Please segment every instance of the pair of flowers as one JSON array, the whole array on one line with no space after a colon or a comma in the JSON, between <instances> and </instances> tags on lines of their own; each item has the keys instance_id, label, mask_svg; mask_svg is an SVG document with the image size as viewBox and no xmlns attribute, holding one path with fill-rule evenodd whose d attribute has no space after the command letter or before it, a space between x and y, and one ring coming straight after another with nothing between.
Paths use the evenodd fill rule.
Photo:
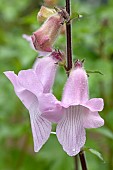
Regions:
<instances>
[{"instance_id":1,"label":"pair of flowers","mask_svg":"<svg viewBox=\"0 0 113 170\"><path fill-rule=\"evenodd\" d=\"M10 71L5 72L5 74L13 84L14 88L16 94L28 110L29 110L32 130L33 137L34 143L34 149L37 153L45 142L46 142L50 135L52 126L52 122L58 124L56 130L56 134L59 141L63 147L64 151L66 151L68 155L73 156L80 152L80 149L84 146L86 138L85 135L85 128L96 128L102 126L104 123L103 119L99 116L98 111L101 111L103 108L103 100L100 98L94 98L89 100L88 91L88 80L87 75L80 61L76 61L75 66L71 71L64 88L62 99L61 101L58 101L52 93L50 92L53 84L56 72L58 65L55 64L57 60L54 56L55 53L51 53L50 55L42 59L38 59L36 64L34 68L27 70L23 70L19 72L18 77L14 72Z\"/></svg>"},{"instance_id":2,"label":"pair of flowers","mask_svg":"<svg viewBox=\"0 0 113 170\"><path fill-rule=\"evenodd\" d=\"M66 151L68 155L73 156L79 153L81 149L84 145L86 140L85 128L96 128L101 126L104 124L104 120L99 116L98 111L101 111L103 108L103 99L97 98L89 99L88 90L88 80L86 72L83 67L83 63L78 60L75 62L74 66L70 72L69 78L68 78L63 91L62 100L58 101L51 91L54 81L56 73L58 66L58 62L63 60L63 55L61 52L52 50L51 47L55 39L61 25L62 15L57 13L49 18L45 23L37 32L32 35L32 41L36 50L39 50L49 52L48 56L42 58L38 58L35 65L32 69L24 70L20 71L17 76L13 71L9 71L5 72L5 76L6 75L13 85L16 94L25 106L29 111L32 131L34 143L34 149L37 153L43 145L48 139L50 135L52 127L52 123L57 123L56 132L57 137L60 143L63 147L64 151ZM52 31L47 23L52 21L55 28L55 31L57 26L57 33L54 32L54 28ZM47 35L47 29L51 30Z\"/></svg>"}]
</instances>

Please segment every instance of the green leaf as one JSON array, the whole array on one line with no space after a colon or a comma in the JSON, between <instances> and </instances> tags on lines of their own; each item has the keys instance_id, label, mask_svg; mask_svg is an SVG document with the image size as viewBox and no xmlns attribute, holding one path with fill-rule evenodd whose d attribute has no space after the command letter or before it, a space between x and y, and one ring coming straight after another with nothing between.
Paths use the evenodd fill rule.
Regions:
<instances>
[{"instance_id":1,"label":"green leaf","mask_svg":"<svg viewBox=\"0 0 113 170\"><path fill-rule=\"evenodd\" d=\"M70 20L75 19L80 19L84 16L83 15L76 12L73 12L70 17Z\"/></svg>"},{"instance_id":2,"label":"green leaf","mask_svg":"<svg viewBox=\"0 0 113 170\"><path fill-rule=\"evenodd\" d=\"M82 19L87 17L90 16L89 14L85 13L72 12L71 17L70 15L70 20L75 19Z\"/></svg>"},{"instance_id":3,"label":"green leaf","mask_svg":"<svg viewBox=\"0 0 113 170\"><path fill-rule=\"evenodd\" d=\"M97 70L94 71L88 70L85 71L89 74L91 73L95 73L103 75L103 73Z\"/></svg>"},{"instance_id":4,"label":"green leaf","mask_svg":"<svg viewBox=\"0 0 113 170\"><path fill-rule=\"evenodd\" d=\"M101 153L94 149L90 148L83 148L84 151L91 153L97 156L100 160L104 161L104 160Z\"/></svg>"}]
</instances>

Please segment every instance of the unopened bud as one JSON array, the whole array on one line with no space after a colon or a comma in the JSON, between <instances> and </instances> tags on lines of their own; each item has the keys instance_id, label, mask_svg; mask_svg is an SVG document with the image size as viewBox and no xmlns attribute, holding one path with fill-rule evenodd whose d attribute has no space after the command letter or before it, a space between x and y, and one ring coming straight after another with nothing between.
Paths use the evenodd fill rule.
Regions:
<instances>
[{"instance_id":1,"label":"unopened bud","mask_svg":"<svg viewBox=\"0 0 113 170\"><path fill-rule=\"evenodd\" d=\"M48 8L44 6L43 5L37 15L37 19L41 22L45 21L45 20L51 16L56 13L55 9Z\"/></svg>"},{"instance_id":2,"label":"unopened bud","mask_svg":"<svg viewBox=\"0 0 113 170\"><path fill-rule=\"evenodd\" d=\"M40 28L35 32L33 34L31 37L35 48L36 50L41 51L52 52L52 47L57 37L58 36L61 29L63 22L64 24L64 19L62 15L59 13L57 13L48 18Z\"/></svg>"},{"instance_id":3,"label":"unopened bud","mask_svg":"<svg viewBox=\"0 0 113 170\"><path fill-rule=\"evenodd\" d=\"M56 50L52 52L51 55L56 61L56 63L58 63L60 65L64 65L66 60L66 58L65 53L59 50Z\"/></svg>"},{"instance_id":4,"label":"unopened bud","mask_svg":"<svg viewBox=\"0 0 113 170\"><path fill-rule=\"evenodd\" d=\"M58 0L44 0L45 4L48 6L55 6L57 4Z\"/></svg>"},{"instance_id":5,"label":"unopened bud","mask_svg":"<svg viewBox=\"0 0 113 170\"><path fill-rule=\"evenodd\" d=\"M82 68L84 63L84 60L80 61L81 60L77 59L74 64L75 68Z\"/></svg>"}]
</instances>

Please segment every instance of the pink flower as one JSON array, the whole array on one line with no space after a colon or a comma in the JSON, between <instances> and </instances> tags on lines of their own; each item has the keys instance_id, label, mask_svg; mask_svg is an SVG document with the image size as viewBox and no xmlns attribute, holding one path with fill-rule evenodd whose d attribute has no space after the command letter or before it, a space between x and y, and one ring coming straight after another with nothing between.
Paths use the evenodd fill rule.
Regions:
<instances>
[{"instance_id":1,"label":"pink flower","mask_svg":"<svg viewBox=\"0 0 113 170\"><path fill-rule=\"evenodd\" d=\"M34 44L35 49L39 51L52 52L52 46L54 43L61 29L62 25L62 24L64 21L64 19L61 14L57 13L55 13L55 14L49 17L39 29L35 32L34 32L32 36L31 36L33 44Z\"/></svg>"},{"instance_id":2,"label":"pink flower","mask_svg":"<svg viewBox=\"0 0 113 170\"><path fill-rule=\"evenodd\" d=\"M54 14L47 19L39 29L35 32L34 32L32 36L27 35L23 34L23 38L27 40L27 41L31 43L30 44L31 47L39 52L39 54L43 52L49 53L53 51L53 47L52 47L56 39L59 34L62 27L63 22L64 24L64 19L62 15L60 13L56 13Z\"/></svg>"},{"instance_id":3,"label":"pink flower","mask_svg":"<svg viewBox=\"0 0 113 170\"><path fill-rule=\"evenodd\" d=\"M36 152L39 151L42 146L47 140L50 135L51 131L51 123L46 116L44 117L42 116L43 112L47 114L47 112L50 112L53 108L53 107L57 109L57 105L56 107L54 103L49 102L49 99L54 100L54 96L51 97L51 94L48 94L50 91L54 82L54 80L57 68L56 61L58 61L58 58L57 60L55 55L55 58L52 52L51 55L45 58L39 59L37 61L34 68L33 69L25 70L20 71L18 75L17 75L12 71L6 71L5 74L11 82L13 84L14 88L16 94L25 106L29 111L30 115L31 125L34 143L34 149ZM45 96L46 100L46 110L44 110L41 106L40 102L39 102L42 97L42 95ZM57 116L57 122L61 118Z\"/></svg>"},{"instance_id":4,"label":"pink flower","mask_svg":"<svg viewBox=\"0 0 113 170\"><path fill-rule=\"evenodd\" d=\"M58 123L57 127L56 132L57 137L60 143L63 147L64 151L66 151L68 155L73 156L79 153L81 148L84 146L86 139L85 128L96 128L101 126L104 124L104 120L99 116L98 111L102 111L104 105L103 100L104 99L98 98L89 99L88 90L88 80L87 75L82 65L82 62L76 60L75 67L71 72L64 89L62 100L61 102L57 101L54 97L52 101L52 94L51 97L51 102L55 103L57 105L58 111L55 111L56 112L58 113L60 108L61 115L61 119ZM42 97L40 101L44 101L45 99L44 98L46 97ZM53 117L54 122L56 121L56 117ZM44 108L44 103L43 106ZM54 108L53 111L54 112Z\"/></svg>"}]
</instances>

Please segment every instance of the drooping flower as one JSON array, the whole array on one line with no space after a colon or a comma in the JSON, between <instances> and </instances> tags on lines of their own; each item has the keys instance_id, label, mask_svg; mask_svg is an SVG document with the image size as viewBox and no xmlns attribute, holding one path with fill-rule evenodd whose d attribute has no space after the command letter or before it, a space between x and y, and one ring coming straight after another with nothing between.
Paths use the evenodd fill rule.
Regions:
<instances>
[{"instance_id":1,"label":"drooping flower","mask_svg":"<svg viewBox=\"0 0 113 170\"><path fill-rule=\"evenodd\" d=\"M57 9L56 7L56 10L52 8L44 7L46 6L41 6L41 8L37 15L37 19L39 22L43 22L47 19L54 14L58 12L58 11L67 16L67 14L65 10L66 9ZM66 29L66 25L65 24L63 25L62 26L60 30L60 34L65 34ZM68 20L67 17L64 16L65 19ZM68 17L69 19L69 14Z\"/></svg>"},{"instance_id":2,"label":"drooping flower","mask_svg":"<svg viewBox=\"0 0 113 170\"><path fill-rule=\"evenodd\" d=\"M56 103L57 107L59 104L59 107L62 113L62 117L57 126L56 133L58 139L60 143L63 147L64 151L66 151L68 155L73 156L79 153L81 149L84 145L86 140L85 129L86 128L96 128L101 126L104 124L104 120L99 116L98 111L102 111L104 103L103 104L103 99L99 98L95 98L89 99L88 90L88 80L87 75L82 65L82 62L76 60L75 67L70 73L70 75L66 83L63 94L62 101L60 102L53 98L53 103ZM42 96L41 100L45 100ZM54 120L54 122L56 118L55 116ZM60 107L61 105L62 109Z\"/></svg>"},{"instance_id":3,"label":"drooping flower","mask_svg":"<svg viewBox=\"0 0 113 170\"><path fill-rule=\"evenodd\" d=\"M69 15L66 11L66 9L61 8L51 9L47 8L43 6L42 5L40 12L39 10L38 16L44 18L44 19L46 18L45 22L42 25L36 32L34 32L32 36L24 34L23 33L23 38L27 40L30 44L31 47L37 51L38 51L39 55L42 55L42 51L43 52L47 54L53 51L53 46L59 34L59 33L64 34L65 30L66 27L65 27L64 23L69 21L70 19ZM47 12L47 19L45 16Z\"/></svg>"},{"instance_id":4,"label":"drooping flower","mask_svg":"<svg viewBox=\"0 0 113 170\"><path fill-rule=\"evenodd\" d=\"M44 55L46 54L47 55L53 51L53 45L56 39L57 38L62 27L62 25L64 22L64 18L61 13L56 13L54 14L47 19L39 29L35 32L34 32L32 36L24 34L23 33L23 38L27 40L30 44L31 48L32 48L37 51L38 51L38 52L40 56L44 54Z\"/></svg>"},{"instance_id":5,"label":"drooping flower","mask_svg":"<svg viewBox=\"0 0 113 170\"><path fill-rule=\"evenodd\" d=\"M16 94L25 106L29 111L30 115L31 125L34 143L34 149L37 153L38 152L42 146L47 140L50 135L51 131L51 123L49 120L51 120L53 115L50 115L48 120L48 113L52 110L54 106L55 106L57 110L57 106L53 105L49 99L49 95L53 100L54 96L51 97L51 95L47 93L50 92L51 89L54 82L55 75L56 73L57 67L56 60L57 62L59 61L54 54L55 52L51 53L51 55L45 58L38 59L33 69L24 70L20 71L18 75L17 75L12 71L6 71L5 74L11 82L13 84L14 88ZM46 106L45 111L41 106L40 102L40 98L42 98L42 94L46 99ZM57 121L59 121L61 115L57 115ZM43 112L46 113L47 117L46 116L44 117L42 116ZM60 54L56 52L57 54L55 55L59 55Z\"/></svg>"},{"instance_id":6,"label":"drooping flower","mask_svg":"<svg viewBox=\"0 0 113 170\"><path fill-rule=\"evenodd\" d=\"M31 37L32 39L32 41L36 50L39 51L43 51L50 52L52 51L52 47L61 29L62 25L62 24L64 21L64 19L62 15L60 14L62 13L55 13L55 14L49 17L39 29L35 32L33 34Z\"/></svg>"}]
</instances>

